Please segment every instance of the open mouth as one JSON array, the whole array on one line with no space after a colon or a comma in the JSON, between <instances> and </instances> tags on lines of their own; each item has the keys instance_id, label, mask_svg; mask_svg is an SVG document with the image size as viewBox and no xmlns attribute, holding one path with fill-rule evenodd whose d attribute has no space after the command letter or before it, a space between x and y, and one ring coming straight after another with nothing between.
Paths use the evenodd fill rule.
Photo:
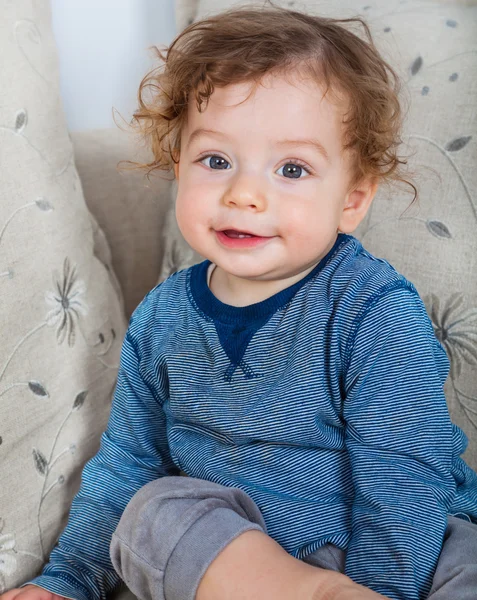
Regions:
<instances>
[{"instance_id":1,"label":"open mouth","mask_svg":"<svg viewBox=\"0 0 477 600\"><path fill-rule=\"evenodd\" d=\"M240 239L254 237L258 237L253 234L248 233L235 230L222 230L224 231L220 231L229 238L234 239Z\"/></svg>"},{"instance_id":2,"label":"open mouth","mask_svg":"<svg viewBox=\"0 0 477 600\"><path fill-rule=\"evenodd\" d=\"M246 231L242 231L231 229L224 230L216 230L216 235L219 242L226 248L235 249L254 248L268 243L272 238L268 236L261 236Z\"/></svg>"}]
</instances>

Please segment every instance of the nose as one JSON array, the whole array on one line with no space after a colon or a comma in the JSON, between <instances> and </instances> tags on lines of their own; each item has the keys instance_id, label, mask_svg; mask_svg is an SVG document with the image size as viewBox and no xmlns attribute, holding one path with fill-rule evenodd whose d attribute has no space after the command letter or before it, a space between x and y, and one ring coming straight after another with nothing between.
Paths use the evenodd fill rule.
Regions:
<instances>
[{"instance_id":1,"label":"nose","mask_svg":"<svg viewBox=\"0 0 477 600\"><path fill-rule=\"evenodd\" d=\"M229 207L234 208L248 209L253 212L261 212L267 209L267 204L266 197L263 191L263 183L261 186L254 178L241 176L232 183L223 196L223 203Z\"/></svg>"}]
</instances>

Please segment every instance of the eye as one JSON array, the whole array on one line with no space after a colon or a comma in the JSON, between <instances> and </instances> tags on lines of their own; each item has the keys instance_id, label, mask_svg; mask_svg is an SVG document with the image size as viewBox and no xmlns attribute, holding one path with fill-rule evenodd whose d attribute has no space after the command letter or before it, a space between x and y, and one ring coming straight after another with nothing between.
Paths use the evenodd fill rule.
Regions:
<instances>
[{"instance_id":1,"label":"eye","mask_svg":"<svg viewBox=\"0 0 477 600\"><path fill-rule=\"evenodd\" d=\"M280 169L284 169L283 173L286 178L295 179L299 179L303 171L304 171L310 175L312 174L310 168L304 163L294 158L293 161L288 162L283 165Z\"/></svg>"},{"instance_id":2,"label":"eye","mask_svg":"<svg viewBox=\"0 0 477 600\"><path fill-rule=\"evenodd\" d=\"M197 162L203 163L204 159L213 159L207 166L214 170L225 170L228 168L223 164L229 164L227 160L220 156L212 154L208 154L199 158Z\"/></svg>"}]
</instances>

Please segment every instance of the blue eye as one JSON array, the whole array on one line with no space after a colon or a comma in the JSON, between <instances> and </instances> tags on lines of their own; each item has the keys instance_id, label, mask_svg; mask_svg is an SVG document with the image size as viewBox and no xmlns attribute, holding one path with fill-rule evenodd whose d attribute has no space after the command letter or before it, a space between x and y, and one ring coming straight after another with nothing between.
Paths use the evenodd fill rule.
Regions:
<instances>
[{"instance_id":1,"label":"blue eye","mask_svg":"<svg viewBox=\"0 0 477 600\"><path fill-rule=\"evenodd\" d=\"M297 159L293 159L293 162L288 162L279 168L284 170L284 177L291 179L300 179L304 170L309 175L311 174L311 170L303 163ZM198 162L203 163L204 160L211 159L207 166L213 170L226 170L230 167L225 166L230 164L228 161L219 155L209 154L198 159Z\"/></svg>"},{"instance_id":2,"label":"blue eye","mask_svg":"<svg viewBox=\"0 0 477 600\"><path fill-rule=\"evenodd\" d=\"M204 156L198 161L201 162L204 160L209 158L213 159L209 165L208 166L213 169L216 170L224 170L228 168L224 166L224 163L230 164L225 159L217 155L214 155L210 154L205 156Z\"/></svg>"},{"instance_id":3,"label":"blue eye","mask_svg":"<svg viewBox=\"0 0 477 600\"><path fill-rule=\"evenodd\" d=\"M299 179L303 171L304 171L310 174L310 171L303 165L298 162L289 162L279 168L284 170L284 174L289 174L291 179Z\"/></svg>"}]
</instances>

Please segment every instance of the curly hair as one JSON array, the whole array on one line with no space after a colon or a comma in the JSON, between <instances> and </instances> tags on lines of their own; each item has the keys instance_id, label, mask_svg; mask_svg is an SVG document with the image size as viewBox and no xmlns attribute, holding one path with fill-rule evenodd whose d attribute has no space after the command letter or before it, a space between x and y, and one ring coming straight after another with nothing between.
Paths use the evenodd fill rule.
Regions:
<instances>
[{"instance_id":1,"label":"curly hair","mask_svg":"<svg viewBox=\"0 0 477 600\"><path fill-rule=\"evenodd\" d=\"M132 163L149 173L154 170L170 171L180 154L181 132L187 118L188 103L194 99L200 113L204 102L206 107L215 88L249 81L255 88L266 74L284 76L297 70L311 76L333 96L342 95L348 101L344 122L343 149L353 153L353 174L350 185L355 185L365 177L372 177L378 182L400 181L412 187L416 200L417 188L403 176L403 167L408 161L398 155L398 148L401 143L402 111L399 100L400 82L394 70L380 55L375 46L368 25L360 18L340 19L326 18L275 6L268 0L271 7L240 6L192 23L181 32L164 52L156 47L152 48L163 63L149 72L141 82L138 93L138 107L130 124L143 138L153 155L153 161L145 164ZM349 25L362 26L366 39L362 39L349 29Z\"/></svg>"}]
</instances>

